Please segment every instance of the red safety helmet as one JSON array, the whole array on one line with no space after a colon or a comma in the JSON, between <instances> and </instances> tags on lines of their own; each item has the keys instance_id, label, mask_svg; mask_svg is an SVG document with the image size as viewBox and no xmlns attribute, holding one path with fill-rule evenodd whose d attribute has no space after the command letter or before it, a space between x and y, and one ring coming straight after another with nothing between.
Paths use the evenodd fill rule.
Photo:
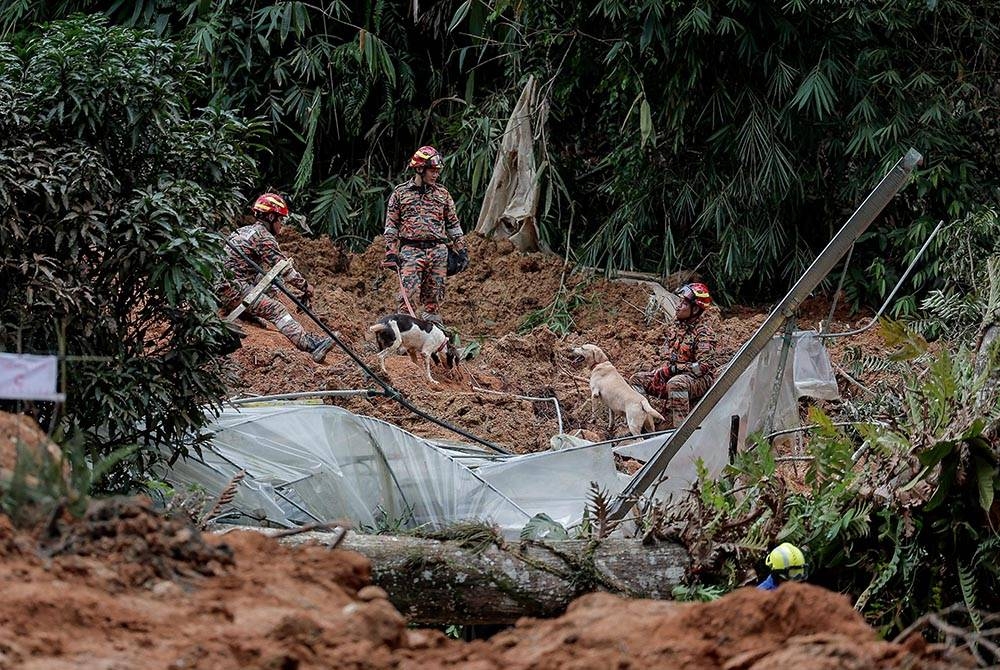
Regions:
<instances>
[{"instance_id":1,"label":"red safety helmet","mask_svg":"<svg viewBox=\"0 0 1000 670\"><path fill-rule=\"evenodd\" d=\"M703 310L711 306L713 302L708 287L703 283L695 282L682 285L676 292L681 298L686 300L693 305L697 306Z\"/></svg>"},{"instance_id":2,"label":"red safety helmet","mask_svg":"<svg viewBox=\"0 0 1000 670\"><path fill-rule=\"evenodd\" d=\"M439 168L443 167L443 159L441 155L433 146L425 145L416 150L410 160L409 165L410 168L423 168L428 167L435 168Z\"/></svg>"},{"instance_id":3,"label":"red safety helmet","mask_svg":"<svg viewBox=\"0 0 1000 670\"><path fill-rule=\"evenodd\" d=\"M252 209L255 214L273 214L282 217L289 216L289 208L284 198L276 193L268 192L258 197L252 206ZM266 217L270 219L275 217Z\"/></svg>"}]
</instances>

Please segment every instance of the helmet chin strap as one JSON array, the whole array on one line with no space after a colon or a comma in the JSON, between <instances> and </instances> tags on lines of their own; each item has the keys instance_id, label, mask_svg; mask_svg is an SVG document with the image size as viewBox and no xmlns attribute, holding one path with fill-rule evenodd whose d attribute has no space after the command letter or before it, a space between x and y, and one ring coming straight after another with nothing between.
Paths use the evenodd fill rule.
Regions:
<instances>
[{"instance_id":1,"label":"helmet chin strap","mask_svg":"<svg viewBox=\"0 0 1000 670\"><path fill-rule=\"evenodd\" d=\"M415 168L418 189L421 194L426 194L430 189L424 178L424 168Z\"/></svg>"},{"instance_id":2,"label":"helmet chin strap","mask_svg":"<svg viewBox=\"0 0 1000 670\"><path fill-rule=\"evenodd\" d=\"M275 234L274 224L277 219L276 215L269 213L265 213L267 214L255 215L255 219L263 224L266 229L273 235Z\"/></svg>"}]
</instances>

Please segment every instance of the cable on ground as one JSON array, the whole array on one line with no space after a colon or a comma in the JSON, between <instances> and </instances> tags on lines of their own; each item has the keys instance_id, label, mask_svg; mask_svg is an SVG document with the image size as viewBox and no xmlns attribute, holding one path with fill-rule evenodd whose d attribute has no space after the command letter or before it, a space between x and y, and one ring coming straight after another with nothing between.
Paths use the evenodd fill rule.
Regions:
<instances>
[{"instance_id":1,"label":"cable on ground","mask_svg":"<svg viewBox=\"0 0 1000 670\"><path fill-rule=\"evenodd\" d=\"M329 328L306 304L287 289L279 276L272 281L274 286L293 302L298 309L307 316L348 355L363 372L383 388L385 397L390 398L420 417L499 453L510 454L510 452L493 443L472 434L442 419L438 418L419 408L404 397L400 391L381 378L347 345L341 340L337 333ZM225 243L245 260L261 277L266 274L262 267L250 258L240 249L225 238Z\"/></svg>"}]
</instances>

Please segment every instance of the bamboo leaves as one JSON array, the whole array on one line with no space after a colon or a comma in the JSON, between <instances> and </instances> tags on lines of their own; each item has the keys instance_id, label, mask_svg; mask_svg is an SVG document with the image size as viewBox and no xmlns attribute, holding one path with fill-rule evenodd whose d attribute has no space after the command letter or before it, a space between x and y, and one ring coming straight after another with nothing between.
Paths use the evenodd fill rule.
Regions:
<instances>
[{"instance_id":1,"label":"bamboo leaves","mask_svg":"<svg viewBox=\"0 0 1000 670\"><path fill-rule=\"evenodd\" d=\"M307 186L311 181L315 151L314 147L316 132L319 124L320 114L322 108L321 93L318 89L314 91L311 103L307 110L308 118L306 126L305 149L297 170L293 190L297 193Z\"/></svg>"},{"instance_id":2,"label":"bamboo leaves","mask_svg":"<svg viewBox=\"0 0 1000 670\"><path fill-rule=\"evenodd\" d=\"M832 114L838 101L838 95L834 84L837 68L836 64L831 59L824 59L811 69L804 78L791 101L792 106L797 109L811 112L820 120Z\"/></svg>"},{"instance_id":3,"label":"bamboo leaves","mask_svg":"<svg viewBox=\"0 0 1000 670\"><path fill-rule=\"evenodd\" d=\"M448 32L453 32L465 19L469 12L470 6L473 0L464 0L455 11L448 27Z\"/></svg>"},{"instance_id":4,"label":"bamboo leaves","mask_svg":"<svg viewBox=\"0 0 1000 670\"><path fill-rule=\"evenodd\" d=\"M901 143L918 142L932 160L916 177L917 208L935 221L942 215L960 218L989 197L1000 178L990 140L1000 129L992 79L1000 44L988 6L960 1L932 8L905 3L857 4L846 9L836 3L675 2L603 0L586 7L560 0L531 3L464 0L424 7L416 24L410 18L411 3L267 1L248 7L233 0L171 0L95 3L8 3L0 5L0 20L8 33L82 9L99 8L119 22L151 26L158 34L188 44L209 76L191 88L208 87L211 106L238 107L245 116L266 115L276 150L266 180L316 202L336 172L344 186L359 170L376 181L394 181L414 146L433 140L466 169L447 173L464 220L478 208L473 196L486 180L479 157L497 146L465 120L495 116L497 101L515 97L528 73L540 77L558 123L547 129L546 226L564 231L575 216L570 247L592 239L586 253L615 269L633 264L647 270L697 266L722 293L770 297L828 238L817 232L837 221ZM891 283L894 263L913 241L881 231L859 247L857 262L872 271L851 273L844 288L855 302L879 297ZM73 93L47 107L56 118L69 119L82 108L85 118L98 118L103 97ZM379 228L367 200L353 219L333 218L361 233ZM917 288L940 289L946 273L927 271ZM428 114L436 100L462 98L471 111L448 105ZM144 108L137 104L124 123L141 122ZM628 235L611 234L624 217L629 212ZM145 138L129 134L128 144L141 145Z\"/></svg>"},{"instance_id":5,"label":"bamboo leaves","mask_svg":"<svg viewBox=\"0 0 1000 670\"><path fill-rule=\"evenodd\" d=\"M367 66L368 70L372 76L384 76L390 85L394 86L396 82L396 72L393 60L385 43L375 35L361 28L358 33L358 51L361 64Z\"/></svg>"},{"instance_id":6,"label":"bamboo leaves","mask_svg":"<svg viewBox=\"0 0 1000 670\"><path fill-rule=\"evenodd\" d=\"M654 140L655 138L653 126L651 109L648 99L643 98L640 107L640 127L641 141L640 146L645 147L646 143Z\"/></svg>"}]
</instances>

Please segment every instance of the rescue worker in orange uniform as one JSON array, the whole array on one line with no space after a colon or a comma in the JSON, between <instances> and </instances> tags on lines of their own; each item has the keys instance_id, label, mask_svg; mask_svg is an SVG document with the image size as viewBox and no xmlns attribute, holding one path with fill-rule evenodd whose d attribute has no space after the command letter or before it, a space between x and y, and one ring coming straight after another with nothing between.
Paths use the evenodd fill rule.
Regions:
<instances>
[{"instance_id":1,"label":"rescue worker in orange uniform","mask_svg":"<svg viewBox=\"0 0 1000 670\"><path fill-rule=\"evenodd\" d=\"M666 408L673 427L678 427L690 411L692 403L702 397L714 383L717 366L716 357L717 337L705 313L712 305L712 299L707 286L699 282L684 284L675 293L682 299L675 313L675 321L668 331L663 349L668 361L654 371L635 374L633 379L642 384L648 395L667 400Z\"/></svg>"},{"instance_id":2,"label":"rescue worker in orange uniform","mask_svg":"<svg viewBox=\"0 0 1000 670\"><path fill-rule=\"evenodd\" d=\"M276 193L265 193L256 199L251 209L255 220L253 224L241 227L229 235L226 247L227 257L224 263L226 274L217 284L215 290L223 310L227 313L235 309L261 278L255 268L244 256L266 270L285 258L276 239L289 212L286 200ZM333 344L333 339L308 333L277 298L277 290L273 285L243 311L246 316L264 319L274 324L298 349L310 353L315 362L322 362ZM301 291L304 301L313 295L313 289L299 272L290 267L285 272L282 278L285 283Z\"/></svg>"},{"instance_id":3,"label":"rescue worker in orange uniform","mask_svg":"<svg viewBox=\"0 0 1000 670\"><path fill-rule=\"evenodd\" d=\"M444 297L448 260L448 246L452 244L459 257L459 272L468 266L468 252L452 198L447 189L437 183L444 163L441 155L433 146L422 146L412 156L408 166L416 172L410 180L395 187L388 201L384 235L386 251L383 267L399 271L403 289L411 306L416 310L418 305L423 309L416 317L442 324L439 309ZM401 291L398 311L405 312L405 302Z\"/></svg>"}]
</instances>

